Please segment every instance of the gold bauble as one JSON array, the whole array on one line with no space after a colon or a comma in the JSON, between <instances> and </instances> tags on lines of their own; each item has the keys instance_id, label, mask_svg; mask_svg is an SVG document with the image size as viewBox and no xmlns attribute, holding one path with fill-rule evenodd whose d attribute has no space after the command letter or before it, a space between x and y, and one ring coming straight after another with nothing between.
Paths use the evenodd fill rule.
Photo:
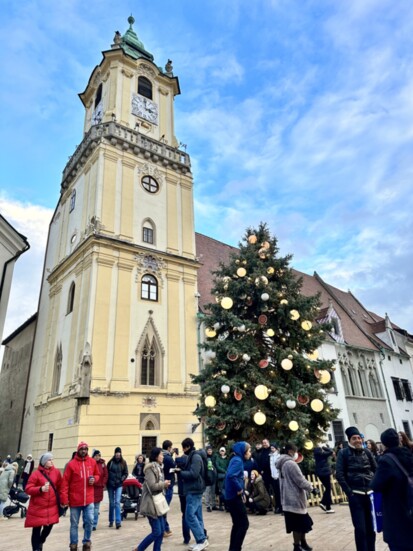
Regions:
<instances>
[{"instance_id":1,"label":"gold bauble","mask_svg":"<svg viewBox=\"0 0 413 551\"><path fill-rule=\"evenodd\" d=\"M312 441L310 440L306 440L304 444L304 448L308 450L309 450L313 449L314 445Z\"/></svg>"},{"instance_id":2,"label":"gold bauble","mask_svg":"<svg viewBox=\"0 0 413 551\"><path fill-rule=\"evenodd\" d=\"M264 400L268 398L269 394L268 388L264 385L259 385L255 388L254 393L257 399L262 400Z\"/></svg>"},{"instance_id":3,"label":"gold bauble","mask_svg":"<svg viewBox=\"0 0 413 551\"><path fill-rule=\"evenodd\" d=\"M323 410L324 406L323 402L319 399L314 399L310 402L310 406L312 410L316 412L320 412Z\"/></svg>"},{"instance_id":4,"label":"gold bauble","mask_svg":"<svg viewBox=\"0 0 413 551\"><path fill-rule=\"evenodd\" d=\"M266 333L268 337L273 337L275 334L274 330L270 328L271 329L267 329Z\"/></svg>"},{"instance_id":5,"label":"gold bauble","mask_svg":"<svg viewBox=\"0 0 413 551\"><path fill-rule=\"evenodd\" d=\"M319 373L319 379L320 383L324 385L329 383L331 379L331 375L329 371L325 370L320 370Z\"/></svg>"},{"instance_id":6,"label":"gold bauble","mask_svg":"<svg viewBox=\"0 0 413 551\"><path fill-rule=\"evenodd\" d=\"M260 411L258 411L254 416L254 422L258 425L262 425L266 422L266 418L265 414Z\"/></svg>"},{"instance_id":7,"label":"gold bauble","mask_svg":"<svg viewBox=\"0 0 413 551\"><path fill-rule=\"evenodd\" d=\"M255 244L257 242L257 238L256 235L253 234L248 237L248 242L251 244Z\"/></svg>"},{"instance_id":8,"label":"gold bauble","mask_svg":"<svg viewBox=\"0 0 413 551\"><path fill-rule=\"evenodd\" d=\"M275 270L274 268L270 266L270 267L267 268L267 273L270 275L274 274Z\"/></svg>"},{"instance_id":9,"label":"gold bauble","mask_svg":"<svg viewBox=\"0 0 413 551\"><path fill-rule=\"evenodd\" d=\"M299 426L297 422L298 421L293 420L289 422L289 426L288 424L290 430L295 432L296 431L298 430Z\"/></svg>"},{"instance_id":10,"label":"gold bauble","mask_svg":"<svg viewBox=\"0 0 413 551\"><path fill-rule=\"evenodd\" d=\"M281 303L279 304L286 305L288 304L288 300L287 299L283 299L279 302Z\"/></svg>"},{"instance_id":11,"label":"gold bauble","mask_svg":"<svg viewBox=\"0 0 413 551\"><path fill-rule=\"evenodd\" d=\"M205 406L210 408L215 406L216 404L216 400L214 396L210 395L205 398Z\"/></svg>"},{"instance_id":12,"label":"gold bauble","mask_svg":"<svg viewBox=\"0 0 413 551\"><path fill-rule=\"evenodd\" d=\"M314 361L318 359L319 355L319 353L317 349L309 353L307 353L307 358Z\"/></svg>"},{"instance_id":13,"label":"gold bauble","mask_svg":"<svg viewBox=\"0 0 413 551\"><path fill-rule=\"evenodd\" d=\"M312 325L311 321L307 320L303 320L301 324L302 329L306 331L310 331L312 327Z\"/></svg>"},{"instance_id":14,"label":"gold bauble","mask_svg":"<svg viewBox=\"0 0 413 551\"><path fill-rule=\"evenodd\" d=\"M246 274L247 273L245 268L243 267L241 267L237 269L237 272L236 272L239 277L244 277Z\"/></svg>"},{"instance_id":15,"label":"gold bauble","mask_svg":"<svg viewBox=\"0 0 413 551\"><path fill-rule=\"evenodd\" d=\"M216 335L216 331L212 328L209 327L205 329L205 333L208 338L214 338Z\"/></svg>"},{"instance_id":16,"label":"gold bauble","mask_svg":"<svg viewBox=\"0 0 413 551\"><path fill-rule=\"evenodd\" d=\"M298 311L294 309L290 311L290 318L293 320L298 320L300 317L300 315Z\"/></svg>"},{"instance_id":17,"label":"gold bauble","mask_svg":"<svg viewBox=\"0 0 413 551\"><path fill-rule=\"evenodd\" d=\"M287 371L292 369L293 365L293 363L290 359L286 358L284 358L281 362L281 367L285 370Z\"/></svg>"},{"instance_id":18,"label":"gold bauble","mask_svg":"<svg viewBox=\"0 0 413 551\"><path fill-rule=\"evenodd\" d=\"M225 309L230 309L233 305L233 300L229 297L223 297L221 301L221 306Z\"/></svg>"}]
</instances>

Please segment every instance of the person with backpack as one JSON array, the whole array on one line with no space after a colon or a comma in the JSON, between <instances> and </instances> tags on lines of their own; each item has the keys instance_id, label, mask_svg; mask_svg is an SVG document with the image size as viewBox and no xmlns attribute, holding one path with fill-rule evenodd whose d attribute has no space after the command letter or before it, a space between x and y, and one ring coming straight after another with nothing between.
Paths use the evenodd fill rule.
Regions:
<instances>
[{"instance_id":1,"label":"person with backpack","mask_svg":"<svg viewBox=\"0 0 413 551\"><path fill-rule=\"evenodd\" d=\"M196 543L191 551L202 551L209 545L205 533L202 510L202 496L206 486L205 479L207 475L205 465L207 461L205 450L195 450L194 441L190 438L185 438L181 443L184 454L188 457L184 470L181 471L181 476L183 483L183 490L186 500L185 521L195 537Z\"/></svg>"},{"instance_id":2,"label":"person with backpack","mask_svg":"<svg viewBox=\"0 0 413 551\"><path fill-rule=\"evenodd\" d=\"M336 478L348 499L352 521L354 527L356 547L357 551L375 551L375 539L376 537L373 525L370 496L372 492L370 485L376 470L376 463L374 458L368 449L364 448L361 434L357 428L352 426L347 428L345 432L348 438L349 446L341 450L337 458L336 473Z\"/></svg>"},{"instance_id":3,"label":"person with backpack","mask_svg":"<svg viewBox=\"0 0 413 551\"><path fill-rule=\"evenodd\" d=\"M120 501L122 493L122 486L128 475L128 466L122 455L122 451L120 447L116 447L114 451L114 456L109 461L107 465L107 471L108 475L107 484L107 489L109 501L109 527L113 527L114 520L116 524L116 529L121 528L121 514Z\"/></svg>"},{"instance_id":4,"label":"person with backpack","mask_svg":"<svg viewBox=\"0 0 413 551\"><path fill-rule=\"evenodd\" d=\"M175 481L175 471L176 465L172 455L173 448L173 444L171 440L165 440L162 445L162 449L164 457L163 466L164 475L164 479L170 481L170 485L165 490L165 498L169 506L171 502L173 497L173 492ZM168 522L167 515L164 516L165 528L164 537L168 537L172 536L172 532L170 526Z\"/></svg>"},{"instance_id":5,"label":"person with backpack","mask_svg":"<svg viewBox=\"0 0 413 551\"><path fill-rule=\"evenodd\" d=\"M370 486L374 492L382 492L383 534L383 539L389 546L390 551L413 551L413 545L413 455L407 448L399 446L399 436L393 428L389 428L381 434L381 441L385 448L384 453L380 459L377 470Z\"/></svg>"}]
</instances>

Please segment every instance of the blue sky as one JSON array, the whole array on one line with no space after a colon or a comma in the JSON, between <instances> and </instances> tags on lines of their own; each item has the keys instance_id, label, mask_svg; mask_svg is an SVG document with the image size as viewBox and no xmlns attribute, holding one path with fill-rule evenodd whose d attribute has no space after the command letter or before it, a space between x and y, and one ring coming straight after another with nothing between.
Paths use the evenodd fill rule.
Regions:
<instances>
[{"instance_id":1,"label":"blue sky","mask_svg":"<svg viewBox=\"0 0 413 551\"><path fill-rule=\"evenodd\" d=\"M175 101L177 139L187 144L193 167L196 227L197 231L236 246L246 227L265 220L278 238L282 254L293 253L293 266L308 273L318 272L329 283L345 290L350 289L367 307L413 332L413 193L413 5L411 0L253 0L207 0L200 2L185 0L97 1L3 0L0 28L3 39L0 68L3 79L0 95L2 105L0 211L29 240L32 248L17 263L4 336L35 311L48 223L58 199L61 173L68 158L82 138L83 109L77 94L84 90L91 72L101 59L101 51L110 48L115 31L126 32L129 13L135 15L135 31L161 67L171 58L183 92Z\"/></svg>"}]
</instances>

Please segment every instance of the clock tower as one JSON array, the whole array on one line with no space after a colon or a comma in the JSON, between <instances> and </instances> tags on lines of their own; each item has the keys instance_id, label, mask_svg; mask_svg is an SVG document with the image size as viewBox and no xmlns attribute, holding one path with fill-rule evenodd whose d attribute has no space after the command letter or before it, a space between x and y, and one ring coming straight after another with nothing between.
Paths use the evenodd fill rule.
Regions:
<instances>
[{"instance_id":1,"label":"clock tower","mask_svg":"<svg viewBox=\"0 0 413 551\"><path fill-rule=\"evenodd\" d=\"M50 225L32 360L23 434L25 449L32 449L35 455L52 448L58 466L62 467L81 438L109 458L118 444L130 463L137 452L147 451L167 438L178 444L195 429L197 419L192 416L198 392L191 384L190 373L197 372L197 275L193 207L193 185L189 155L179 147L174 132L174 100L181 90L169 59L163 69L157 66L133 29L134 19L129 17L129 28L123 36L117 32L110 49L103 52L101 62L93 71L85 90L79 96L85 110L83 137L63 171L60 197Z\"/></svg>"}]
</instances>

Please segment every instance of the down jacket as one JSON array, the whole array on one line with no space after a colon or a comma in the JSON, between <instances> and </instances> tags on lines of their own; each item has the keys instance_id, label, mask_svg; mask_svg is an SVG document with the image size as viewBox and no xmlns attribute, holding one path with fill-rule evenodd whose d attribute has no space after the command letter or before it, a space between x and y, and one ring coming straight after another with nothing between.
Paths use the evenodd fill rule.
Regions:
<instances>
[{"instance_id":1,"label":"down jacket","mask_svg":"<svg viewBox=\"0 0 413 551\"><path fill-rule=\"evenodd\" d=\"M271 500L269 495L265 487L263 477L259 475L254 481L251 485L251 496L250 496L258 509L259 510L263 510L267 511L267 510L271 505Z\"/></svg>"},{"instance_id":2,"label":"down jacket","mask_svg":"<svg viewBox=\"0 0 413 551\"><path fill-rule=\"evenodd\" d=\"M307 514L307 492L312 491L312 485L303 475L300 469L291 456L283 453L280 458L277 465L280 472L280 483L282 507L284 511L300 514Z\"/></svg>"},{"instance_id":3,"label":"down jacket","mask_svg":"<svg viewBox=\"0 0 413 551\"><path fill-rule=\"evenodd\" d=\"M13 484L15 477L16 472L15 471L11 464L8 464L0 475L0 501L7 501L9 491Z\"/></svg>"},{"instance_id":4,"label":"down jacket","mask_svg":"<svg viewBox=\"0 0 413 551\"><path fill-rule=\"evenodd\" d=\"M94 503L94 486L89 484L89 477L94 476L95 483L99 482L100 476L96 461L89 456L82 458L77 454L67 465L64 474L61 487L61 504L65 505L69 504L70 507L82 507Z\"/></svg>"},{"instance_id":5,"label":"down jacket","mask_svg":"<svg viewBox=\"0 0 413 551\"><path fill-rule=\"evenodd\" d=\"M41 487L45 485L49 480L42 474L47 472L47 475L53 483L60 496L62 476L59 470L53 466L49 469L39 466L37 470L32 473L26 485L25 492L31 496L25 521L25 527L38 527L59 523L59 514L56 495L50 484L48 492L41 492Z\"/></svg>"},{"instance_id":6,"label":"down jacket","mask_svg":"<svg viewBox=\"0 0 413 551\"><path fill-rule=\"evenodd\" d=\"M99 475L99 479L94 485L94 502L97 503L102 501L104 496L104 489L106 485L108 478L108 471L106 465L105 460L101 458L100 460L96 462L98 467Z\"/></svg>"},{"instance_id":7,"label":"down jacket","mask_svg":"<svg viewBox=\"0 0 413 551\"><path fill-rule=\"evenodd\" d=\"M144 472L145 474L145 482L143 485L142 495L140 507L140 511L143 515L154 518L158 518L152 496L162 493L165 487L163 473L158 463L156 462L151 462L145 466Z\"/></svg>"}]
</instances>

